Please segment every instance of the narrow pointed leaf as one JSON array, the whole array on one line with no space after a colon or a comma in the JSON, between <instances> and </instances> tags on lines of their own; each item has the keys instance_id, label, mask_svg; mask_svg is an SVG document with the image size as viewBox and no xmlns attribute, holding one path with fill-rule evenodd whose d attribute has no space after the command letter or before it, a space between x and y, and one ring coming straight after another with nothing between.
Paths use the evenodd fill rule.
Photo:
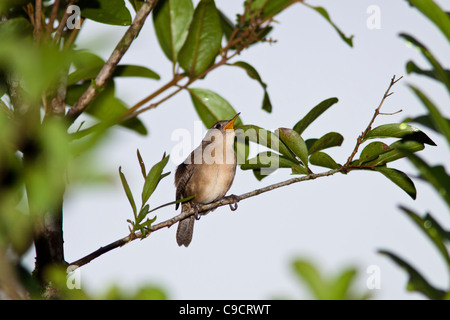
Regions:
<instances>
[{"instance_id":1,"label":"narrow pointed leaf","mask_svg":"<svg viewBox=\"0 0 450 320\"><path fill-rule=\"evenodd\" d=\"M166 56L174 65L177 61L178 54L185 42L188 34L189 26L192 20L194 11L192 0L160 0L155 8L153 12L153 22L156 35L161 48Z\"/></svg>"},{"instance_id":2,"label":"narrow pointed leaf","mask_svg":"<svg viewBox=\"0 0 450 320\"><path fill-rule=\"evenodd\" d=\"M296 131L301 135L308 126L330 107L338 102L338 98L330 98L321 102L306 114L301 120L297 122L293 128Z\"/></svg>"},{"instance_id":3,"label":"narrow pointed leaf","mask_svg":"<svg viewBox=\"0 0 450 320\"><path fill-rule=\"evenodd\" d=\"M375 170L381 173L407 193L412 199L416 199L417 192L415 186L413 182L406 174L401 171L395 169L384 167L376 167Z\"/></svg>"},{"instance_id":4,"label":"narrow pointed leaf","mask_svg":"<svg viewBox=\"0 0 450 320\"><path fill-rule=\"evenodd\" d=\"M152 167L147 175L142 193L142 203L145 204L148 200L156 188L159 182L163 177L162 172L167 163L169 159L169 156L164 156L163 159Z\"/></svg>"},{"instance_id":5,"label":"narrow pointed leaf","mask_svg":"<svg viewBox=\"0 0 450 320\"><path fill-rule=\"evenodd\" d=\"M135 202L131 192L130 188L124 175L121 170L121 167L119 167L119 173L122 184L128 200L131 206L135 217L136 217L137 211Z\"/></svg>"},{"instance_id":6,"label":"narrow pointed leaf","mask_svg":"<svg viewBox=\"0 0 450 320\"><path fill-rule=\"evenodd\" d=\"M344 138L341 134L334 132L329 132L320 138L316 141L314 143L309 150L309 154L313 154L315 152L329 148L337 146L341 146Z\"/></svg>"},{"instance_id":7,"label":"narrow pointed leaf","mask_svg":"<svg viewBox=\"0 0 450 320\"><path fill-rule=\"evenodd\" d=\"M214 61L218 53L221 46L222 36L222 30L220 17L213 0L201 0L195 10L192 22L191 22L188 35L186 40L178 55L178 61L181 67L188 73L189 77L195 77L203 73Z\"/></svg>"},{"instance_id":8,"label":"narrow pointed leaf","mask_svg":"<svg viewBox=\"0 0 450 320\"><path fill-rule=\"evenodd\" d=\"M208 89L193 88L188 89L192 101L196 111L200 118L207 128L211 127L217 122L223 120L229 120L237 114L236 110L229 104L230 103L218 94ZM235 122L235 127L242 125L242 120L238 117Z\"/></svg>"},{"instance_id":9,"label":"narrow pointed leaf","mask_svg":"<svg viewBox=\"0 0 450 320\"><path fill-rule=\"evenodd\" d=\"M147 175L146 171L145 164L140 154L139 149L137 149L137 154L138 160L141 170L142 176L143 174L144 179L146 179L146 175Z\"/></svg>"},{"instance_id":10,"label":"narrow pointed leaf","mask_svg":"<svg viewBox=\"0 0 450 320\"><path fill-rule=\"evenodd\" d=\"M327 154L323 152L314 152L310 157L310 163L314 165L328 168L332 169L336 169L340 168L340 165L336 163L334 159L333 159Z\"/></svg>"}]
</instances>

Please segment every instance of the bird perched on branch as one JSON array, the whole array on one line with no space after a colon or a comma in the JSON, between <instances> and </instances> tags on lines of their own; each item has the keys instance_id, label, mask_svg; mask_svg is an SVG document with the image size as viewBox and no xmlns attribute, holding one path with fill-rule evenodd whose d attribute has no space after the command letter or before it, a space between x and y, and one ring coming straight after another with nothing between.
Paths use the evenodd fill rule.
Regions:
<instances>
[{"instance_id":1,"label":"bird perched on branch","mask_svg":"<svg viewBox=\"0 0 450 320\"><path fill-rule=\"evenodd\" d=\"M239 115L239 113L230 120L225 120L215 123L207 132L201 143L177 168L175 176L176 196L176 200L194 196L192 200L182 203L182 212L188 211L192 208L196 210L195 214L184 219L179 222L176 237L177 242L179 246L188 246L192 240L194 224L195 220L209 212L209 211L198 212L198 205L211 203L224 197L232 185L235 176L237 160L234 148L234 142L235 134L234 123ZM177 202L176 210L180 204Z\"/></svg>"}]
</instances>

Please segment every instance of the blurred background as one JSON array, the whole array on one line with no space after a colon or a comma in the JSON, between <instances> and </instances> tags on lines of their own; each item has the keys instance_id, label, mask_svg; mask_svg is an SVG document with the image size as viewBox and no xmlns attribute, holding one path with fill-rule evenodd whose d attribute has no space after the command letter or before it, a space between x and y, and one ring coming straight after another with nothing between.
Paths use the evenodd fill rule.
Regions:
<instances>
[{"instance_id":1,"label":"blurred background","mask_svg":"<svg viewBox=\"0 0 450 320\"><path fill-rule=\"evenodd\" d=\"M417 200L413 200L403 191L380 174L369 172L352 172L295 184L240 202L238 210L233 212L227 206L219 208L196 222L193 241L188 248L179 248L175 240L176 227L160 230L143 241L135 241L102 256L80 269L82 288L89 292L102 292L113 283L130 292L143 285L150 284L162 288L171 299L233 299L310 298L309 294L294 274L292 263L295 258L305 258L316 264L325 276L332 277L345 267L353 266L359 269L355 292L368 292L376 299L422 299L423 295L406 292L407 275L389 259L377 253L380 248L400 254L439 287L449 282L447 270L436 250L425 236L397 207L401 204L423 213L429 211L448 229L444 219L448 213L443 202L429 185L416 179ZM267 84L273 107L271 115L261 109L263 93L259 83L248 78L239 68L221 67L192 86L213 90L229 101L241 115L242 122L273 130L279 127L291 127L319 102L333 96L340 100L305 131L304 138L319 137L330 131L340 132L345 138L342 147L331 149L329 154L340 163L345 162L354 147L357 137L367 126L393 75L405 77L393 89L394 93L383 105L383 112L404 111L395 115L378 117L375 124L392 123L423 114L425 110L406 85L417 84L438 104L448 98L445 90L425 78L406 74L405 65L410 59L425 65L422 56L398 35L402 32L411 33L431 48L440 62L447 63L450 52L445 39L435 27L404 0L308 1L326 8L334 22L348 35L354 35L353 48L344 43L329 24L319 14L302 5L294 5L277 16L277 23L271 36L277 43L258 44L234 59L252 63ZM121 128L113 129L95 158L105 173L111 176L113 183L69 188L64 207L65 258L70 263L128 234L128 220L132 214L117 172L120 165L133 192L140 192L143 182L136 156L138 148L148 167L160 160L164 152L171 153L179 142L171 135L179 128L194 133L199 120L187 92L182 92L154 109L139 116L150 131L145 137ZM116 80L117 96L131 106L171 79L172 66L159 47L149 18L143 29L121 62L146 66L162 75L161 81L123 78ZM78 48L88 48L106 60L127 28L104 25L87 19L77 41ZM290 178L289 172L280 170L260 182L255 179L252 172L238 169L235 181L229 192L237 195ZM150 202L152 207L175 200L174 174L177 164L175 154L165 168L173 173L161 182ZM432 164L445 163L450 158L446 146L433 131L421 128L437 143L438 147L428 147L420 154ZM216 5L234 22L236 12L242 12L242 0L216 0ZM369 290L366 283L371 265L380 269L380 289ZM171 205L157 212L157 223L178 214ZM400 160L393 165L413 176L417 173L408 161ZM34 264L34 251L30 250L24 262L32 271ZM372 29L374 10L379 10L379 25ZM435 1L446 11L450 10L448 1ZM200 136L191 143L195 147L202 140ZM448 110L440 110L449 117Z\"/></svg>"}]
</instances>

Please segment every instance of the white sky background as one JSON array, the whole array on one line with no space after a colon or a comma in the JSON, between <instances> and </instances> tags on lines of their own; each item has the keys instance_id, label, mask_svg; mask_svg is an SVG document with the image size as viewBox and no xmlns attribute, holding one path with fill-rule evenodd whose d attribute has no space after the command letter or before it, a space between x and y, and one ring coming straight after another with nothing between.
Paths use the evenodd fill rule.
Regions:
<instances>
[{"instance_id":1,"label":"white sky background","mask_svg":"<svg viewBox=\"0 0 450 320\"><path fill-rule=\"evenodd\" d=\"M381 271L381 289L371 291L375 299L415 299L423 296L405 291L407 275L389 259L376 253L378 249L388 249L406 259L437 286L446 286L449 281L444 262L426 237L397 207L401 204L423 213L430 211L446 228L450 228L447 208L429 185L415 180L419 195L416 201L380 174L369 172L352 172L293 185L242 201L237 212L223 206L195 223L193 240L189 248L179 248L175 240L176 226L156 232L142 242L138 240L102 256L81 269L82 289L100 293L113 283L132 291L145 284L154 284L165 290L171 299L269 299L274 297L309 298L308 293L294 275L291 263L295 257L307 258L318 265L324 274L331 278L346 266L356 266L360 272L355 291L366 291L367 266L378 265ZM424 78L406 75L405 64L411 59L423 67L428 67L417 51L408 47L398 34L406 31L425 44L448 69L450 49L445 39L436 28L403 0L339 1L309 1L325 7L336 24L348 35L354 34L354 49L346 45L328 23L314 11L298 3L277 17L278 23L271 35L278 43L257 45L244 52L234 61L243 60L253 65L267 84L273 107L272 115L261 110L262 88L239 68L221 67L192 86L214 90L230 102L246 124L255 124L268 129L291 127L319 102L330 97L338 97L339 101L305 131L304 138L319 137L330 131L337 131L345 137L342 147L331 149L329 153L340 163L344 162L353 149L358 135L365 129L393 74L406 77L393 88L395 94L388 99L381 110L391 113L403 108L403 113L392 116L380 116L374 125L399 122L404 118L423 114L425 109L406 86L410 83L418 84L442 109L448 102L448 96L442 87ZM114 184L72 190L67 196L64 215L65 255L68 262L78 259L101 247L127 235L131 209L121 186L117 170L120 165L138 200L143 182L136 156L138 147L148 168L161 159L163 152L170 153L177 143L171 139L173 131L180 128L193 132L198 117L185 91L140 117L150 131L146 138L123 129L115 129L96 159L104 170L114 177ZM121 63L147 66L162 75L161 81L125 77L116 83L117 95L131 106L171 79L171 65L158 46L150 17ZM106 59L126 29L103 25L87 21L79 35L79 48L88 48ZM258 183L251 172L238 169L230 193L239 194L290 178L289 170L281 170ZM171 160L165 169L173 173L162 181L150 201L152 207L174 200L173 174L178 164ZM424 130L439 146L426 148L421 154L433 163L448 163L449 155L447 145L429 130ZM242 0L216 0L216 5L234 21L235 14L242 11ZM369 30L365 24L370 15L365 11L372 4L381 8L381 30ZM157 211L158 221L163 221L179 213L172 206ZM415 172L407 161L398 161L393 166L409 173ZM445 10L450 10L449 2L438 1ZM26 260L31 267L34 261L33 251ZM326 170L315 166L314 172ZM192 141L193 148L201 141Z\"/></svg>"}]
</instances>

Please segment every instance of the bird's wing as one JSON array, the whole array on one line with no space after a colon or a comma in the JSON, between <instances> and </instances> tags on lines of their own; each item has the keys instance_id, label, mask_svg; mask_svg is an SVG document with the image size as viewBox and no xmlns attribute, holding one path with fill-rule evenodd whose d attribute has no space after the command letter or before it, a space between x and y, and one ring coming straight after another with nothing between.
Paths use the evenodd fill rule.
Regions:
<instances>
[{"instance_id":1,"label":"bird's wing","mask_svg":"<svg viewBox=\"0 0 450 320\"><path fill-rule=\"evenodd\" d=\"M195 166L192 161L191 164L187 164L184 162L177 167L175 175L176 196L176 200L184 199L185 195L184 194L185 188L188 182L192 176L195 168ZM176 204L176 209L178 209L179 205L179 203Z\"/></svg>"}]
</instances>

